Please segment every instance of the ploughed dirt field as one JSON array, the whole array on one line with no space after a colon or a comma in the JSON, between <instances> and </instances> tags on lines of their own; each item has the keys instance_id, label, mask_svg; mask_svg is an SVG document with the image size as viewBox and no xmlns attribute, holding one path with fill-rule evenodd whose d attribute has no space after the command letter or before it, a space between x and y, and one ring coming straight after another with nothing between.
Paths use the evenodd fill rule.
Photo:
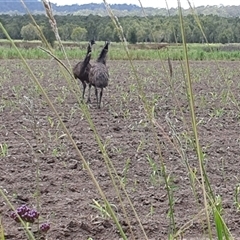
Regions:
<instances>
[{"instance_id":1,"label":"ploughed dirt field","mask_svg":"<svg viewBox=\"0 0 240 240\"><path fill-rule=\"evenodd\" d=\"M199 181L201 180L199 166L194 144L188 100L180 62L173 62L173 79L169 79L167 62L135 61L134 63L145 97L140 96L136 78L127 61L108 61L110 76L109 86L104 90L101 110L96 108L94 88L91 95L92 102L88 107L90 115L108 156L116 171L110 170L118 186L122 184L120 191L128 220L125 215L113 185L101 151L89 122L81 110L74 94L77 89L76 85L72 88L71 80L67 81L56 62L44 60L27 61L33 72L43 86L88 164L115 212L128 239L146 239L123 191L123 185L149 239L166 239L171 230L169 214L169 201L159 159L164 161L174 208L175 231L180 229L184 238L192 239L206 236L207 230L206 220L203 209L203 195ZM32 81L30 75L22 65L21 60L0 60L0 187L15 208L25 204L29 207L36 209L39 203L40 222L50 222L47 239L57 240L104 239L121 239L118 229L110 217L98 192L81 160L40 90ZM213 193L221 197L223 210L222 215L234 238L240 235L240 214L238 210L236 190L240 181L240 62L212 62L190 62L191 77L195 96L195 106L200 143L203 150L204 162ZM21 225L10 218L11 209L4 198L0 195L0 216L6 239L27 239ZM142 102L146 98L151 112L154 116L153 126L148 118ZM191 184L188 166L196 177ZM36 229L37 224L33 224L32 230ZM71 66L77 61L70 61ZM213 234L216 235L213 223Z\"/></svg>"}]
</instances>

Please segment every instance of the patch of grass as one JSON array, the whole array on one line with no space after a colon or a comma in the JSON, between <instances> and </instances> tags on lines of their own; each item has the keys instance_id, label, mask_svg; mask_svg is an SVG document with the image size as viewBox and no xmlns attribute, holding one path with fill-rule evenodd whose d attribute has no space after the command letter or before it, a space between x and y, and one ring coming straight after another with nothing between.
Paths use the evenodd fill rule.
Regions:
<instances>
[{"instance_id":1,"label":"patch of grass","mask_svg":"<svg viewBox=\"0 0 240 240\"><path fill-rule=\"evenodd\" d=\"M158 50L150 49L141 49L129 50L129 55L132 60L167 60L169 56L169 58L173 60L182 60L184 57L182 46L174 47L169 46L168 50L162 49ZM237 52L231 51L226 51L222 50L218 51L206 51L204 45L202 46L190 47L188 53L189 60L197 60L201 61L206 60L229 60L233 61L236 60L240 60L240 54L238 50ZM49 59L49 56L45 54L42 50L38 48L23 49L25 48L19 48L20 52L25 59ZM109 60L128 60L128 56L123 48L114 45L110 47L113 49L109 52ZM14 59L19 58L18 52L15 49L6 47L0 46L0 59ZM77 47L73 47L65 50L67 55L68 59L83 59L85 56L86 49L80 49ZM60 50L57 47L54 51L55 56L60 59L65 59L65 54ZM93 57L96 58L100 49L101 49L101 44L93 50Z\"/></svg>"}]
</instances>

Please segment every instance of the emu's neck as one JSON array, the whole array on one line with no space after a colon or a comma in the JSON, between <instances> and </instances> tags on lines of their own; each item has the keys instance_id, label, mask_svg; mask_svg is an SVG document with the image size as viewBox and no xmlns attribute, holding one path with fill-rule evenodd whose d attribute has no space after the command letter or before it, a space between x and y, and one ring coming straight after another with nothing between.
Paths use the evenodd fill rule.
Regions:
<instances>
[{"instance_id":1,"label":"emu's neck","mask_svg":"<svg viewBox=\"0 0 240 240\"><path fill-rule=\"evenodd\" d=\"M91 52L87 54L87 55L81 64L80 71L80 75L83 75L84 74L87 67L90 61L91 57Z\"/></svg>"},{"instance_id":2,"label":"emu's neck","mask_svg":"<svg viewBox=\"0 0 240 240\"><path fill-rule=\"evenodd\" d=\"M84 65L86 65L90 62L91 56L91 52L92 51L88 52L83 62Z\"/></svg>"},{"instance_id":3,"label":"emu's neck","mask_svg":"<svg viewBox=\"0 0 240 240\"><path fill-rule=\"evenodd\" d=\"M88 43L87 51L87 55L86 56L92 51L92 47L91 43Z\"/></svg>"},{"instance_id":4,"label":"emu's neck","mask_svg":"<svg viewBox=\"0 0 240 240\"><path fill-rule=\"evenodd\" d=\"M97 60L97 62L102 62L100 63L106 64L106 62L108 50L104 48L101 52Z\"/></svg>"}]
</instances>

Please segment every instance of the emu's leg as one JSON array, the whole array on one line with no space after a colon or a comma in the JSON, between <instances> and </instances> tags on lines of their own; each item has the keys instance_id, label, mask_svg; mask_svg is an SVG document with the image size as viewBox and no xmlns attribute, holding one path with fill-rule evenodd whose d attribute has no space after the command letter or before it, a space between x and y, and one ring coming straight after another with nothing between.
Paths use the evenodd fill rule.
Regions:
<instances>
[{"instance_id":1,"label":"emu's leg","mask_svg":"<svg viewBox=\"0 0 240 240\"><path fill-rule=\"evenodd\" d=\"M103 93L103 88L101 88L100 95L99 105L98 107L99 109L101 105L101 101Z\"/></svg>"},{"instance_id":2,"label":"emu's leg","mask_svg":"<svg viewBox=\"0 0 240 240\"><path fill-rule=\"evenodd\" d=\"M88 91L89 89L88 96L87 103L91 103L90 96L91 88L91 84L89 82L89 86Z\"/></svg>"},{"instance_id":3,"label":"emu's leg","mask_svg":"<svg viewBox=\"0 0 240 240\"><path fill-rule=\"evenodd\" d=\"M95 92L97 103L98 106L98 91L96 86L95 88Z\"/></svg>"},{"instance_id":4,"label":"emu's leg","mask_svg":"<svg viewBox=\"0 0 240 240\"><path fill-rule=\"evenodd\" d=\"M86 87L86 84L83 80L82 83L83 87L82 100L83 102L84 100L85 91Z\"/></svg>"}]
</instances>

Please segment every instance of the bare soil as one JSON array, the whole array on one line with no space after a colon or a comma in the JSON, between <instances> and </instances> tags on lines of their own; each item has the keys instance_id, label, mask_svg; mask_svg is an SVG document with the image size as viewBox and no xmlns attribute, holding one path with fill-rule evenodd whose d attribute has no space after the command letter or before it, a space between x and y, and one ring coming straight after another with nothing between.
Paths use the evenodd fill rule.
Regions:
<instances>
[{"instance_id":1,"label":"bare soil","mask_svg":"<svg viewBox=\"0 0 240 240\"><path fill-rule=\"evenodd\" d=\"M116 171L111 170L115 180L120 178L123 183L142 224L148 239L166 239L171 228L168 215L169 205L167 193L159 160L163 159L173 193L175 224L175 229L179 229L186 225L183 237L189 239L207 236L207 227L203 209L203 199L201 187L197 180L201 181L200 170L194 144L188 98L182 72L182 68L180 62L173 62L173 80L168 78L168 66L166 62L143 61L134 61L140 85L145 94L145 98L139 97L137 81L127 61L109 61L108 62L111 79L108 87L104 90L102 108L97 110L93 89L91 97L92 104L88 106L91 117L102 142ZM48 233L48 239L121 239L119 232L110 217L94 208L94 200L104 204L81 160L40 90L31 80L31 76L22 65L21 60L0 60L0 142L2 149L7 145L8 153L0 152L0 186L16 209L23 204L36 208L39 202L40 222L51 222L51 228ZM240 179L240 120L239 102L240 98L240 62L212 62L190 62L200 143L203 150L205 166L213 192L221 197L223 209L222 215L235 239L240 233L240 217L235 204L235 191ZM94 175L116 213L125 232L129 239L145 239L142 232L124 193L120 190L122 201L128 215L130 228L128 224L110 177L99 146L95 138L94 132L80 109L79 104L57 63L53 61L41 60L28 61L32 70L46 91L81 152L91 168ZM9 216L12 211L4 198L0 196L0 214L5 233L6 239L28 239L18 223L14 222ZM142 101L148 101L156 120L153 127L147 117ZM190 176L186 164L187 163L196 177L194 192L191 187ZM156 138L161 146L159 151L156 142ZM77 62L71 61L71 67Z\"/></svg>"}]
</instances>

